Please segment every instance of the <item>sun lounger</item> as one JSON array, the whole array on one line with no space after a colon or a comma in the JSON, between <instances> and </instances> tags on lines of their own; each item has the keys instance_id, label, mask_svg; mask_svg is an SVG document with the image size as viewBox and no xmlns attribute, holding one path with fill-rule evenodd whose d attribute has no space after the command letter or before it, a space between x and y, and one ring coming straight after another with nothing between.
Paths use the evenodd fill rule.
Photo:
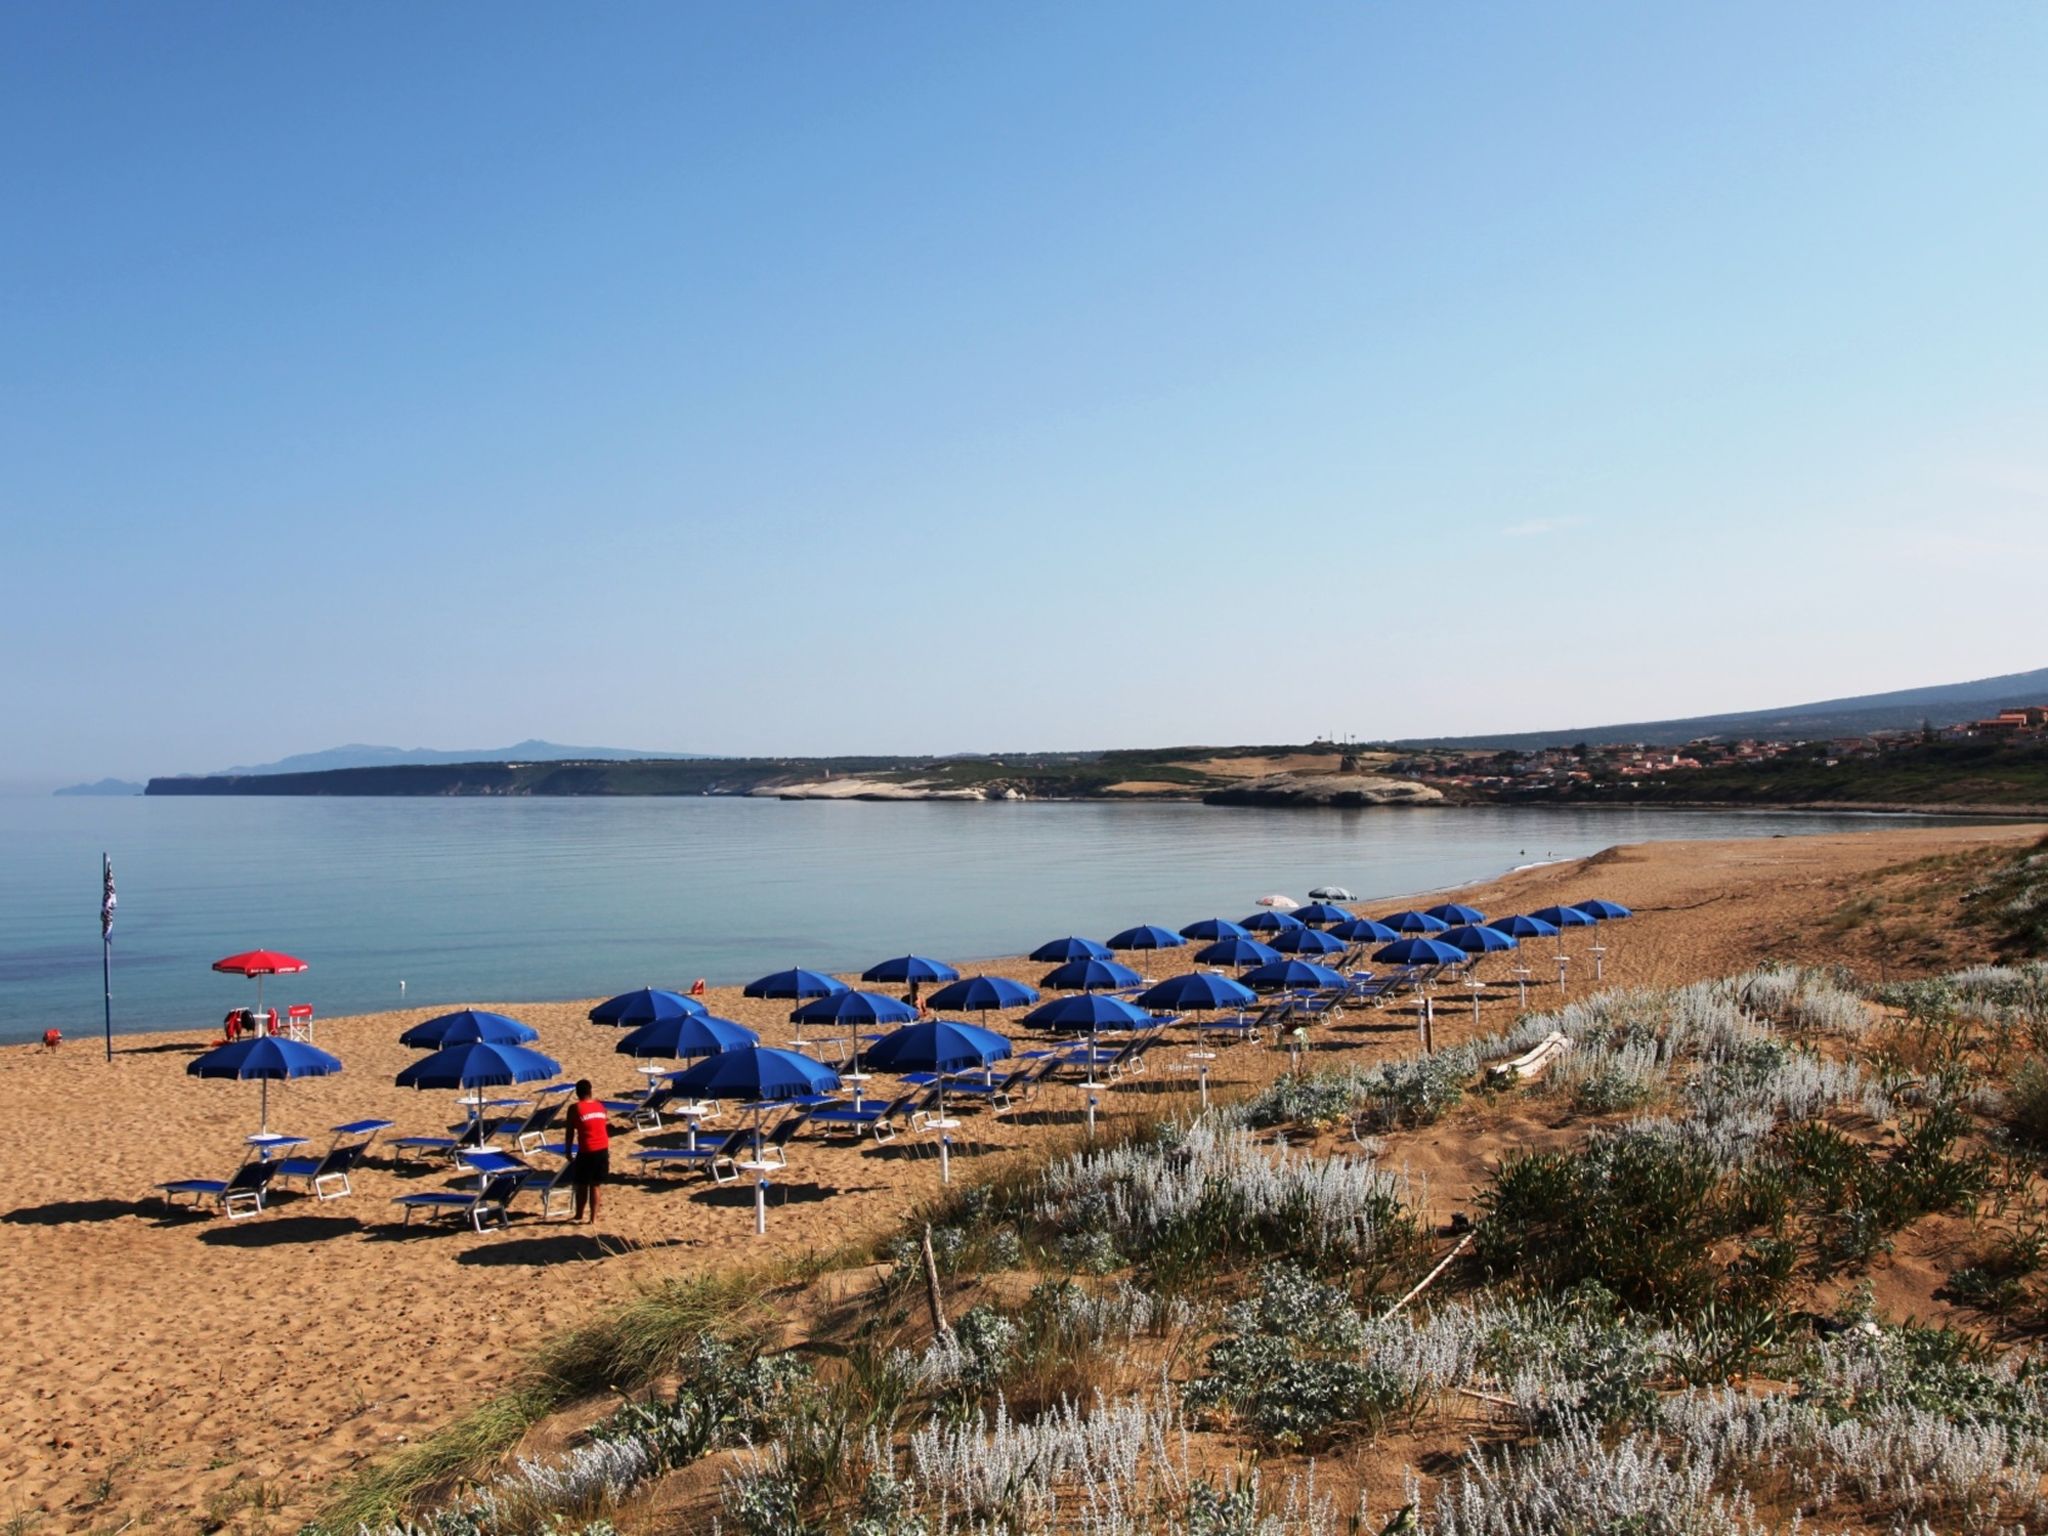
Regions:
<instances>
[{"instance_id":1,"label":"sun lounger","mask_svg":"<svg viewBox=\"0 0 2048 1536\"><path fill-rule=\"evenodd\" d=\"M889 1103L875 1098L858 1105L842 1102L810 1110L809 1119L830 1128L837 1128L857 1140L862 1133L871 1134L878 1143L893 1139L897 1123L920 1094L905 1093Z\"/></svg>"},{"instance_id":2,"label":"sun lounger","mask_svg":"<svg viewBox=\"0 0 2048 1536\"><path fill-rule=\"evenodd\" d=\"M405 1225L409 1226L416 1212L431 1219L466 1220L480 1234L486 1222L494 1220L502 1228L509 1225L509 1206L521 1189L521 1171L506 1171L489 1175L472 1191L422 1191L394 1197L394 1202L405 1209Z\"/></svg>"},{"instance_id":3,"label":"sun lounger","mask_svg":"<svg viewBox=\"0 0 2048 1536\"><path fill-rule=\"evenodd\" d=\"M542 1218L552 1215L552 1201L557 1195L568 1196L573 1190L573 1161L564 1156L553 1169L530 1169L518 1175L518 1193L532 1192L540 1199Z\"/></svg>"},{"instance_id":4,"label":"sun lounger","mask_svg":"<svg viewBox=\"0 0 2048 1536\"><path fill-rule=\"evenodd\" d=\"M743 1172L764 1172L771 1169L787 1167L787 1145L808 1118L810 1112L802 1109L783 1117L762 1139L757 1148L749 1140L745 1145L748 1156L723 1165L729 1170L727 1176L721 1177L715 1163L711 1171L715 1183L733 1183Z\"/></svg>"},{"instance_id":5,"label":"sun lounger","mask_svg":"<svg viewBox=\"0 0 2048 1536\"><path fill-rule=\"evenodd\" d=\"M230 1220L244 1219L261 1213L266 1192L281 1165L258 1159L243 1165L227 1180L199 1179L174 1180L157 1185L167 1206L176 1206L179 1196L189 1196L194 1207L210 1201L217 1202Z\"/></svg>"},{"instance_id":6,"label":"sun lounger","mask_svg":"<svg viewBox=\"0 0 2048 1536\"><path fill-rule=\"evenodd\" d=\"M677 1170L695 1168L704 1169L715 1178L717 1166L732 1163L751 1142L752 1130L748 1127L740 1127L731 1132L722 1143L685 1147L644 1148L631 1154L633 1160L648 1170Z\"/></svg>"},{"instance_id":7,"label":"sun lounger","mask_svg":"<svg viewBox=\"0 0 2048 1536\"><path fill-rule=\"evenodd\" d=\"M489 1139L506 1138L522 1154L529 1153L546 1141L548 1133L563 1113L566 1102L556 1097L553 1101L539 1105L521 1119L508 1120L493 1128Z\"/></svg>"},{"instance_id":8,"label":"sun lounger","mask_svg":"<svg viewBox=\"0 0 2048 1536\"><path fill-rule=\"evenodd\" d=\"M988 1103L999 1113L1011 1107L1031 1090L1049 1068L1047 1062L1033 1062L993 1082L982 1080L951 1083L948 1093Z\"/></svg>"},{"instance_id":9,"label":"sun lounger","mask_svg":"<svg viewBox=\"0 0 2048 1536\"><path fill-rule=\"evenodd\" d=\"M360 1141L330 1148L322 1157L297 1157L284 1159L277 1163L274 1179L278 1184L288 1180L299 1181L314 1198L323 1201L352 1194L350 1174L367 1149L368 1143Z\"/></svg>"}]
</instances>

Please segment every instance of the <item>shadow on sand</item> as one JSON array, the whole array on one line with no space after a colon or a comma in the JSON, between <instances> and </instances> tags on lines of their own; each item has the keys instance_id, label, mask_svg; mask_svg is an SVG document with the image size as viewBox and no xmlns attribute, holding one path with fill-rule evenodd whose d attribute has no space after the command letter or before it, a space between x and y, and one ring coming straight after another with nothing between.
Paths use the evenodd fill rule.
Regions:
<instances>
[{"instance_id":1,"label":"shadow on sand","mask_svg":"<svg viewBox=\"0 0 2048 1536\"><path fill-rule=\"evenodd\" d=\"M128 1216L162 1217L166 1209L162 1202L152 1198L147 1200L90 1199L52 1202L38 1206L21 1207L0 1214L0 1221L8 1224L53 1226L85 1222L111 1221Z\"/></svg>"}]
</instances>

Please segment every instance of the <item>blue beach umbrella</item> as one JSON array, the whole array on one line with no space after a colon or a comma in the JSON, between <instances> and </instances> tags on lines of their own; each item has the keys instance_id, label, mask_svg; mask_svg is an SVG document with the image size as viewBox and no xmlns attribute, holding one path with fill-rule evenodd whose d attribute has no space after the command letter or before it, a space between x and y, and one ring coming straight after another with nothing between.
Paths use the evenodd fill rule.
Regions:
<instances>
[{"instance_id":1,"label":"blue beach umbrella","mask_svg":"<svg viewBox=\"0 0 2048 1536\"><path fill-rule=\"evenodd\" d=\"M1292 915L1301 923L1314 927L1319 927L1347 921L1354 915L1343 907L1320 901L1297 909Z\"/></svg>"},{"instance_id":2,"label":"blue beach umbrella","mask_svg":"<svg viewBox=\"0 0 2048 1536\"><path fill-rule=\"evenodd\" d=\"M1085 958L1065 962L1041 978L1041 984L1048 989L1074 991L1078 990L1109 989L1134 985L1142 979L1138 972L1117 962L1093 958Z\"/></svg>"},{"instance_id":3,"label":"blue beach umbrella","mask_svg":"<svg viewBox=\"0 0 2048 1536\"><path fill-rule=\"evenodd\" d=\"M1201 964L1239 967L1266 963L1278 958L1278 950L1248 936L1220 939L1196 951L1193 959Z\"/></svg>"},{"instance_id":4,"label":"blue beach umbrella","mask_svg":"<svg viewBox=\"0 0 2048 1536\"><path fill-rule=\"evenodd\" d=\"M261 1082L260 1132L267 1132L267 1096L269 1080L331 1075L342 1071L342 1062L332 1054L287 1037L262 1036L231 1041L188 1062L186 1074L200 1078L255 1079Z\"/></svg>"},{"instance_id":5,"label":"blue beach umbrella","mask_svg":"<svg viewBox=\"0 0 2048 1536\"><path fill-rule=\"evenodd\" d=\"M1560 931L1566 927L1594 926L1597 919L1575 907L1563 906L1552 906L1537 909L1529 915L1551 924Z\"/></svg>"},{"instance_id":6,"label":"blue beach umbrella","mask_svg":"<svg viewBox=\"0 0 2048 1536\"><path fill-rule=\"evenodd\" d=\"M915 955L904 955L880 962L862 973L862 981L886 984L919 984L951 982L961 975L957 969L942 962Z\"/></svg>"},{"instance_id":7,"label":"blue beach umbrella","mask_svg":"<svg viewBox=\"0 0 2048 1536\"><path fill-rule=\"evenodd\" d=\"M617 1053L633 1057L685 1060L746 1048L760 1043L758 1033L735 1022L707 1014L669 1018L640 1026L623 1036L614 1047Z\"/></svg>"},{"instance_id":8,"label":"blue beach umbrella","mask_svg":"<svg viewBox=\"0 0 2048 1536\"><path fill-rule=\"evenodd\" d=\"M838 1073L795 1051L752 1045L705 1058L670 1079L679 1090L705 1098L751 1102L775 1101L828 1093L840 1087Z\"/></svg>"},{"instance_id":9,"label":"blue beach umbrella","mask_svg":"<svg viewBox=\"0 0 2048 1536\"><path fill-rule=\"evenodd\" d=\"M1142 924L1122 931L1110 938L1107 942L1111 951L1155 950L1182 947L1187 941L1171 930L1152 924Z\"/></svg>"},{"instance_id":10,"label":"blue beach umbrella","mask_svg":"<svg viewBox=\"0 0 2048 1536\"><path fill-rule=\"evenodd\" d=\"M560 1075L562 1068L555 1060L523 1046L476 1043L445 1046L402 1070L394 1079L399 1087L461 1091L551 1079ZM472 1104L472 1125L480 1119L481 1103Z\"/></svg>"},{"instance_id":11,"label":"blue beach umbrella","mask_svg":"<svg viewBox=\"0 0 2048 1536\"><path fill-rule=\"evenodd\" d=\"M1280 959L1245 972L1239 979L1247 986L1259 991L1342 987L1346 979L1333 969L1312 962L1296 959Z\"/></svg>"},{"instance_id":12,"label":"blue beach umbrella","mask_svg":"<svg viewBox=\"0 0 2048 1536\"><path fill-rule=\"evenodd\" d=\"M1283 954L1301 954L1316 955L1341 953L1346 947L1342 941L1316 928L1302 927L1280 933L1272 939L1270 947Z\"/></svg>"},{"instance_id":13,"label":"blue beach umbrella","mask_svg":"<svg viewBox=\"0 0 2048 1536\"><path fill-rule=\"evenodd\" d=\"M560 1075L562 1067L551 1058L523 1046L473 1043L447 1046L401 1070L395 1079L397 1086L421 1089L471 1089L544 1080Z\"/></svg>"},{"instance_id":14,"label":"blue beach umbrella","mask_svg":"<svg viewBox=\"0 0 2048 1536\"><path fill-rule=\"evenodd\" d=\"M1272 934L1303 926L1292 914L1265 909L1240 920L1240 925L1249 932Z\"/></svg>"},{"instance_id":15,"label":"blue beach umbrella","mask_svg":"<svg viewBox=\"0 0 2048 1536\"><path fill-rule=\"evenodd\" d=\"M1517 939L1497 928L1483 925L1464 925L1448 929L1439 941L1470 955L1475 955L1519 948Z\"/></svg>"},{"instance_id":16,"label":"blue beach umbrella","mask_svg":"<svg viewBox=\"0 0 2048 1536\"><path fill-rule=\"evenodd\" d=\"M591 1009L587 1016L590 1022L603 1025L630 1028L656 1023L669 1019L706 1014L708 1010L702 1003L671 990L643 988L611 998Z\"/></svg>"},{"instance_id":17,"label":"blue beach umbrella","mask_svg":"<svg viewBox=\"0 0 2048 1536\"><path fill-rule=\"evenodd\" d=\"M918 1018L916 1007L899 999L878 993L848 989L811 1000L796 1008L789 1016L800 1032L804 1024L840 1025L846 1028L852 1048L852 1071L859 1072L860 1046L857 1032L858 1028L905 1023Z\"/></svg>"},{"instance_id":18,"label":"blue beach umbrella","mask_svg":"<svg viewBox=\"0 0 2048 1536\"><path fill-rule=\"evenodd\" d=\"M401 1044L416 1049L437 1049L448 1046L468 1044L524 1045L539 1039L538 1032L514 1018L502 1014L472 1009L467 1009L429 1019L402 1032L398 1039Z\"/></svg>"},{"instance_id":19,"label":"blue beach umbrella","mask_svg":"<svg viewBox=\"0 0 2048 1536\"><path fill-rule=\"evenodd\" d=\"M744 987L743 994L747 998L806 999L826 996L848 989L846 985L832 977L800 968L794 968L758 978Z\"/></svg>"},{"instance_id":20,"label":"blue beach umbrella","mask_svg":"<svg viewBox=\"0 0 2048 1536\"><path fill-rule=\"evenodd\" d=\"M1615 902L1597 899L1575 902L1572 907L1602 922L1622 920L1633 916L1632 910Z\"/></svg>"},{"instance_id":21,"label":"blue beach umbrella","mask_svg":"<svg viewBox=\"0 0 2048 1536\"><path fill-rule=\"evenodd\" d=\"M1247 987L1231 979L1212 972L1196 971L1169 978L1150 988L1135 1000L1141 1006L1152 1010L1182 1012L1244 1007L1257 1002L1255 994Z\"/></svg>"},{"instance_id":22,"label":"blue beach umbrella","mask_svg":"<svg viewBox=\"0 0 2048 1536\"><path fill-rule=\"evenodd\" d=\"M1400 933L1414 935L1436 934L1444 931L1451 925L1443 920L1420 911L1409 910L1385 916L1380 921L1386 926Z\"/></svg>"},{"instance_id":23,"label":"blue beach umbrella","mask_svg":"<svg viewBox=\"0 0 2048 1536\"><path fill-rule=\"evenodd\" d=\"M1327 930L1332 936L1348 943L1372 942L1377 943L1391 942L1399 937L1397 931L1369 918L1357 917L1337 924Z\"/></svg>"},{"instance_id":24,"label":"blue beach umbrella","mask_svg":"<svg viewBox=\"0 0 2048 1536\"><path fill-rule=\"evenodd\" d=\"M1379 963L1410 965L1436 964L1441 965L1461 963L1466 957L1462 951L1433 938L1409 938L1394 942L1375 952L1372 958Z\"/></svg>"},{"instance_id":25,"label":"blue beach umbrella","mask_svg":"<svg viewBox=\"0 0 2048 1536\"><path fill-rule=\"evenodd\" d=\"M927 1000L932 1009L985 1012L1025 1006L1039 1001L1039 992L1028 985L1000 977L974 976L950 983L932 994Z\"/></svg>"},{"instance_id":26,"label":"blue beach umbrella","mask_svg":"<svg viewBox=\"0 0 2048 1536\"><path fill-rule=\"evenodd\" d=\"M1028 958L1035 962L1053 964L1081 958L1110 958L1112 953L1108 947L1100 942L1075 936L1070 936L1045 943L1030 952Z\"/></svg>"},{"instance_id":27,"label":"blue beach umbrella","mask_svg":"<svg viewBox=\"0 0 2048 1536\"><path fill-rule=\"evenodd\" d=\"M1536 937L1556 937L1560 931L1557 926L1538 918L1523 914L1517 914L1489 921L1485 926L1517 939Z\"/></svg>"},{"instance_id":28,"label":"blue beach umbrella","mask_svg":"<svg viewBox=\"0 0 2048 1536\"><path fill-rule=\"evenodd\" d=\"M1456 903L1446 903L1426 909L1426 915L1434 917L1449 925L1483 924L1486 920L1486 914L1473 907Z\"/></svg>"},{"instance_id":29,"label":"blue beach umbrella","mask_svg":"<svg viewBox=\"0 0 2048 1536\"><path fill-rule=\"evenodd\" d=\"M929 1021L897 1029L870 1047L870 1063L884 1072L932 1072L941 1074L938 1084L938 1118L944 1121L944 1074L989 1065L1012 1054L1011 1041L979 1026L947 1021Z\"/></svg>"},{"instance_id":30,"label":"blue beach umbrella","mask_svg":"<svg viewBox=\"0 0 2048 1536\"><path fill-rule=\"evenodd\" d=\"M1217 917L1213 917L1188 924L1179 930L1181 936L1190 941L1205 942L1248 937L1248 930L1236 923Z\"/></svg>"},{"instance_id":31,"label":"blue beach umbrella","mask_svg":"<svg viewBox=\"0 0 2048 1536\"><path fill-rule=\"evenodd\" d=\"M1034 1027L1059 1030L1140 1029L1149 1027L1154 1021L1146 1010L1120 998L1091 993L1060 997L1042 1004L1024 1016L1023 1022Z\"/></svg>"}]
</instances>

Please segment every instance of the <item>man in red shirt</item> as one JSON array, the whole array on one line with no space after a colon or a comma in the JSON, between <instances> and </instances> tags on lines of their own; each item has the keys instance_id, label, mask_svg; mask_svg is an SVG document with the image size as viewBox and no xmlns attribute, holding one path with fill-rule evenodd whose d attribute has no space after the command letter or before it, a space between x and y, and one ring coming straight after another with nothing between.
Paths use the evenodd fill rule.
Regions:
<instances>
[{"instance_id":1,"label":"man in red shirt","mask_svg":"<svg viewBox=\"0 0 2048 1536\"><path fill-rule=\"evenodd\" d=\"M595 1223L598 1214L600 1190L609 1173L609 1122L605 1106L595 1098L590 1080L580 1080L575 1085L574 1098L567 1115L567 1153L572 1163L572 1180L574 1191L574 1220Z\"/></svg>"}]
</instances>

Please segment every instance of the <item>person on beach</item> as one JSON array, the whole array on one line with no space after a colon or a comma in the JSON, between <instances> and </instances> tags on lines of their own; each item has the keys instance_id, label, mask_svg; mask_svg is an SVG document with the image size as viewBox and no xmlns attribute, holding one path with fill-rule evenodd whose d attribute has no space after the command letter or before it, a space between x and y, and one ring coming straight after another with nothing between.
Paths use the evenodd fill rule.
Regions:
<instances>
[{"instance_id":1,"label":"person on beach","mask_svg":"<svg viewBox=\"0 0 2048 1536\"><path fill-rule=\"evenodd\" d=\"M601 1189L609 1174L609 1125L607 1112L603 1103L595 1099L592 1083L586 1079L577 1081L574 1090L575 1099L568 1112L566 1152L572 1163L574 1206L572 1221L596 1223Z\"/></svg>"}]
</instances>

